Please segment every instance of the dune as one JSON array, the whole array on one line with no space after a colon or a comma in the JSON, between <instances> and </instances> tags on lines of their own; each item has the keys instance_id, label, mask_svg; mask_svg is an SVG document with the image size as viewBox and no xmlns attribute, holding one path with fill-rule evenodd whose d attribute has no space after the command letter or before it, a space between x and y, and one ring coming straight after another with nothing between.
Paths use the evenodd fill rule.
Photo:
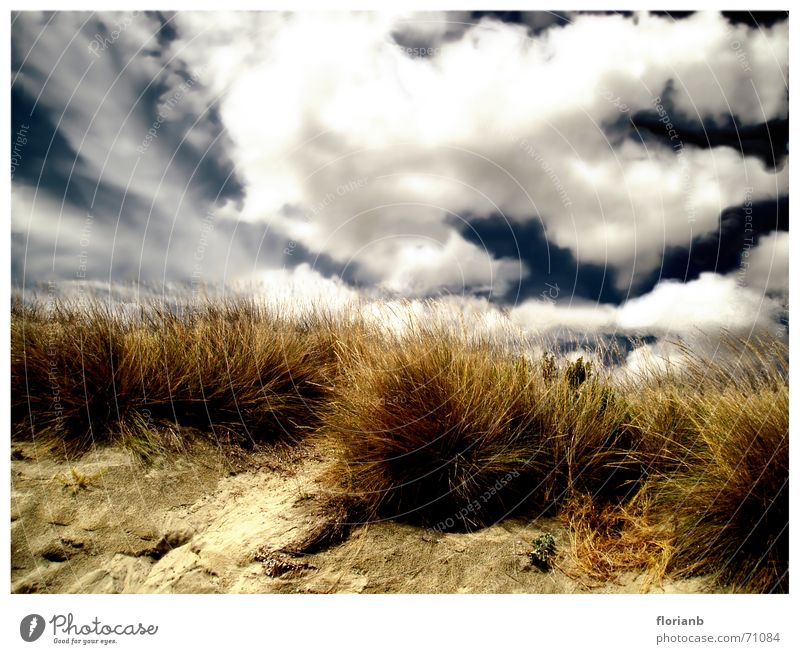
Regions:
<instances>
[{"instance_id":1,"label":"dune","mask_svg":"<svg viewBox=\"0 0 800 654\"><path fill-rule=\"evenodd\" d=\"M472 533L443 533L391 521L355 526L348 540L316 554L295 557L280 551L325 516L318 513L319 476L327 464L322 454L275 449L235 456L209 446L144 464L122 447L103 447L69 462L39 453L31 442L16 444L12 464L12 554L11 591L17 593L586 593L689 592L720 590L704 579L665 580L660 584L648 584L643 574L626 574L612 582L598 583L582 576L571 559L568 529L558 519L510 519ZM557 544L556 566L545 573L532 565L527 554L534 539L541 533L553 533Z\"/></svg>"}]
</instances>

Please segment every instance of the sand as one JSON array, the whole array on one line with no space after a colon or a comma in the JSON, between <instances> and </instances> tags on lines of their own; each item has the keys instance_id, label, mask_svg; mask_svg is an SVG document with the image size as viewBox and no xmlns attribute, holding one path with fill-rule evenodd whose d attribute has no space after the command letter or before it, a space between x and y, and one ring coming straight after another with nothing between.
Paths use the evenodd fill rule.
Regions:
<instances>
[{"instance_id":1,"label":"sand","mask_svg":"<svg viewBox=\"0 0 800 654\"><path fill-rule=\"evenodd\" d=\"M17 593L570 593L714 592L702 579L671 581L650 587L643 576L631 575L603 585L578 575L569 561L569 535L561 523L552 519L529 520L511 519L472 533L438 533L393 521L356 526L346 541L314 555L292 557L279 551L320 521L318 476L327 463L321 454L302 449L281 449L234 455L209 446L143 463L119 447L103 447L69 462L39 453L32 443L15 443L12 452L11 529L11 591ZM545 573L532 565L526 553L535 538L546 531L555 536L558 566Z\"/></svg>"}]
</instances>

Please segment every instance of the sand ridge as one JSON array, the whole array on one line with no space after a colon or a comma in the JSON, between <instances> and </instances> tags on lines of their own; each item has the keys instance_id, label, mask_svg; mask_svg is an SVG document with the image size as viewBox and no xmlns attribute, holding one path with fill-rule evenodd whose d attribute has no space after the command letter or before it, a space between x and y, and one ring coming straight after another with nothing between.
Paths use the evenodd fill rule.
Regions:
<instances>
[{"instance_id":1,"label":"sand ridge","mask_svg":"<svg viewBox=\"0 0 800 654\"><path fill-rule=\"evenodd\" d=\"M12 593L597 593L642 592L644 580L632 574L613 583L599 584L570 572L569 535L562 524L553 519L509 519L473 533L441 533L391 521L355 526L348 540L316 554L296 558L280 551L320 520L317 498L322 490L317 480L327 461L314 451L280 449L234 455L209 446L144 463L118 447L102 447L69 462L38 453L31 443L16 444L12 457L11 528ZM545 532L554 534L559 554L556 567L545 573L532 566L527 553L534 538ZM649 592L707 592L702 580L683 580L649 588Z\"/></svg>"}]
</instances>

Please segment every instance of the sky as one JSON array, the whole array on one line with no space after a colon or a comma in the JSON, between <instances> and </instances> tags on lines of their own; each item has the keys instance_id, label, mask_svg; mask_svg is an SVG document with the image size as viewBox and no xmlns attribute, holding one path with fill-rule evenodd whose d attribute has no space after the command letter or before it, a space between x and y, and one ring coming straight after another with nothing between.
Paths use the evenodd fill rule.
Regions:
<instances>
[{"instance_id":1,"label":"sky","mask_svg":"<svg viewBox=\"0 0 800 654\"><path fill-rule=\"evenodd\" d=\"M352 12L16 12L12 14L12 149L11 284L27 292L52 282L65 291L123 284L153 294L227 288L343 306L357 298L405 300L405 307L434 298L487 324L507 322L533 334L555 330L643 337L656 341L693 334L766 331L785 339L788 325L788 21L785 13L745 13Z\"/></svg>"}]
</instances>

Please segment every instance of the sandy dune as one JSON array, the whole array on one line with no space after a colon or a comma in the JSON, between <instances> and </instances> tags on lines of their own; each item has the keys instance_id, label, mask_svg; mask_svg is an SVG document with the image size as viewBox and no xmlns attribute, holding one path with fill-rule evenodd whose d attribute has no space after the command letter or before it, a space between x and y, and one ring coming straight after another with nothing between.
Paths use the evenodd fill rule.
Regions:
<instances>
[{"instance_id":1,"label":"sandy dune","mask_svg":"<svg viewBox=\"0 0 800 654\"><path fill-rule=\"evenodd\" d=\"M570 571L568 532L556 520L509 520L473 533L438 534L417 527L389 522L356 527L347 541L317 554L296 558L277 552L319 521L316 478L326 462L313 452L280 450L235 456L209 447L143 465L119 448L102 448L70 462L37 456L32 444L15 445L12 455L11 530L12 592L89 593L595 593L641 592L644 580L634 576L601 586ZM545 530L555 535L558 551L557 568L545 573L532 566L525 554L533 539ZM710 590L699 580L670 582L649 592L701 592Z\"/></svg>"}]
</instances>

